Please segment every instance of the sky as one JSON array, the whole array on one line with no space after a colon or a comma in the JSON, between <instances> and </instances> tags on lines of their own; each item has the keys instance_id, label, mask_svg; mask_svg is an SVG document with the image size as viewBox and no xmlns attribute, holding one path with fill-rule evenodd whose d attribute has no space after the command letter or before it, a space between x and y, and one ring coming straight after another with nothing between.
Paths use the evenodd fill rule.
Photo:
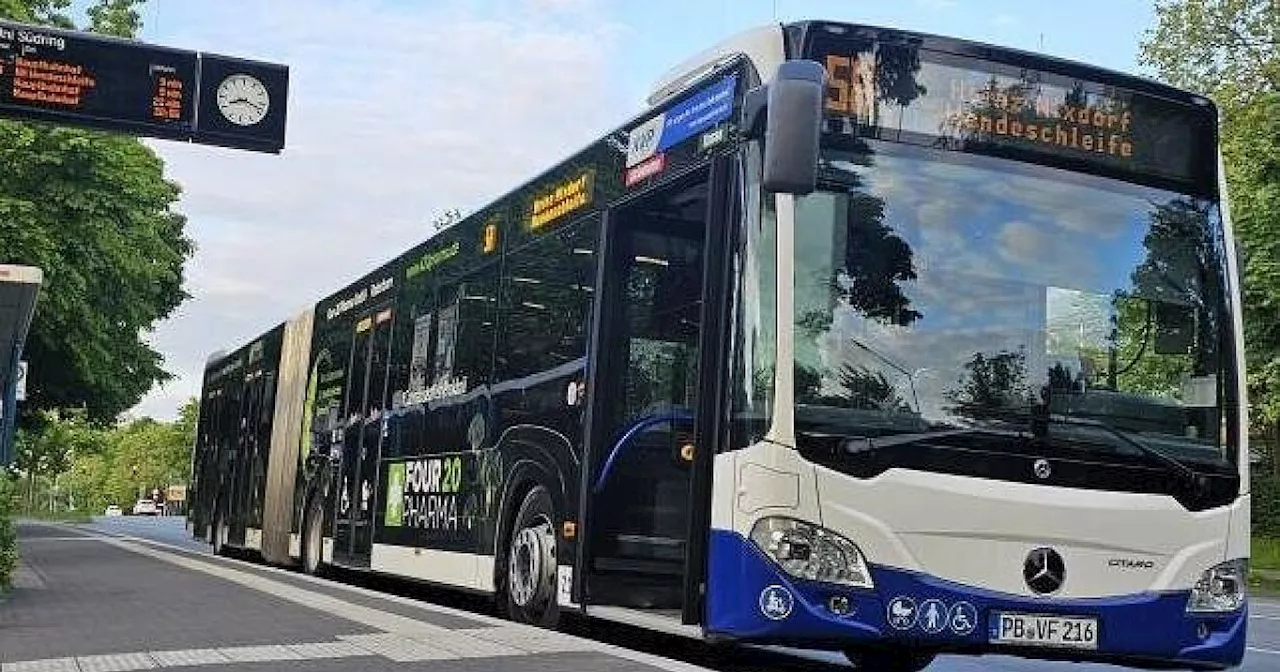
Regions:
<instances>
[{"instance_id":1,"label":"sky","mask_svg":"<svg viewBox=\"0 0 1280 672\"><path fill-rule=\"evenodd\" d=\"M130 415L172 419L183 401L198 394L203 363L212 351L233 349L431 235L431 220L453 207L468 213L505 193L640 112L650 84L673 65L740 30L772 22L816 18L897 27L1027 49L1143 75L1136 62L1137 44L1155 19L1150 0L1020 0L495 0L488 2L429 0L224 0L204 3L152 1L142 10L146 42L287 64L291 68L286 149L278 156L155 140L146 141L165 160L167 177L181 185L184 194L174 208L188 218L187 230L198 248L186 266L188 299L148 337L175 378L150 392Z\"/></svg>"}]
</instances>

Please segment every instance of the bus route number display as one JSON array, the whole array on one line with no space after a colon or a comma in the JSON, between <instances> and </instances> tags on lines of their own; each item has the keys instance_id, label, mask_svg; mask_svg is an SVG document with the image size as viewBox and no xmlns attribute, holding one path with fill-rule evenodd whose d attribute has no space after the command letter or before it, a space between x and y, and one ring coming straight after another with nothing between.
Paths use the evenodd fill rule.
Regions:
<instances>
[{"instance_id":1,"label":"bus route number display","mask_svg":"<svg viewBox=\"0 0 1280 672\"><path fill-rule=\"evenodd\" d=\"M124 131L137 131L160 136L184 136L193 129L197 53L147 45L93 35L0 22L0 109L11 116L103 126Z\"/></svg>"}]
</instances>

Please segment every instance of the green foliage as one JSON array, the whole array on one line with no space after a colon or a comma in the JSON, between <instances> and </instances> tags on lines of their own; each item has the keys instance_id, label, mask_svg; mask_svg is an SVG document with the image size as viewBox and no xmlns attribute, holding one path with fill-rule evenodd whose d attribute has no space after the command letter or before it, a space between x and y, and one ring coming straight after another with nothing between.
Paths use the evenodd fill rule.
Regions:
<instances>
[{"instance_id":1,"label":"green foliage","mask_svg":"<svg viewBox=\"0 0 1280 672\"><path fill-rule=\"evenodd\" d=\"M74 503L79 514L99 514L109 503L129 508L141 493L187 481L198 413L198 404L192 399L182 407L179 419L172 422L160 422L145 417L113 428L102 428L91 425L80 415L46 414L38 431L24 431L19 444L19 468L25 475L25 510L28 515L53 515L63 520L67 517L66 507Z\"/></svg>"},{"instance_id":2,"label":"green foliage","mask_svg":"<svg viewBox=\"0 0 1280 672\"><path fill-rule=\"evenodd\" d=\"M7 590L11 586L12 575L17 565L18 555L16 536L11 517L14 510L15 492L11 479L0 473L0 592Z\"/></svg>"},{"instance_id":3,"label":"green foliage","mask_svg":"<svg viewBox=\"0 0 1280 672\"><path fill-rule=\"evenodd\" d=\"M1141 46L1141 62L1156 68L1162 78L1174 84L1213 95L1225 109L1236 109L1263 94L1280 90L1280 60L1276 57L1280 46L1280 4L1272 0L1156 0L1157 26L1149 31Z\"/></svg>"},{"instance_id":4,"label":"green foliage","mask_svg":"<svg viewBox=\"0 0 1280 672\"><path fill-rule=\"evenodd\" d=\"M1192 355L1155 354L1152 341L1156 338L1152 303L1145 299L1119 298L1115 301L1116 313L1117 389L1129 392L1170 399L1178 399L1181 395L1182 376L1193 371ZM1106 354L1101 354L1095 361L1105 362Z\"/></svg>"},{"instance_id":5,"label":"green foliage","mask_svg":"<svg viewBox=\"0 0 1280 672\"><path fill-rule=\"evenodd\" d=\"M30 264L43 268L46 280L25 353L31 365L23 426L38 431L44 409L86 408L88 420L104 424L137 403L155 382L169 379L160 355L142 340L142 336L183 301L183 263L193 252L193 244L184 234L184 218L171 210L181 190L163 177L163 163L153 151L134 138L34 123L0 121L0 160L6 168L0 175L0 263ZM88 9L92 30L130 37L139 28L138 0L99 0ZM71 27L68 0L0 0L0 17Z\"/></svg>"},{"instance_id":6,"label":"green foliage","mask_svg":"<svg viewBox=\"0 0 1280 672\"><path fill-rule=\"evenodd\" d=\"M1252 540L1250 558L1251 567L1257 570L1280 571L1280 538L1255 536Z\"/></svg>"},{"instance_id":7,"label":"green foliage","mask_svg":"<svg viewBox=\"0 0 1280 672\"><path fill-rule=\"evenodd\" d=\"M1256 535L1280 539L1280 477L1260 474L1255 474L1252 479L1251 488L1252 499L1251 510L1252 532Z\"/></svg>"},{"instance_id":8,"label":"green foliage","mask_svg":"<svg viewBox=\"0 0 1280 672\"><path fill-rule=\"evenodd\" d=\"M1280 438L1280 93L1274 93L1246 106L1234 116L1235 129L1224 137L1224 152L1228 158L1228 175L1232 188L1232 215L1243 253L1243 287L1245 306L1246 343L1249 355L1248 377L1251 397L1251 418L1256 430L1271 435L1273 443ZM1273 458L1280 470L1280 461Z\"/></svg>"},{"instance_id":9,"label":"green foliage","mask_svg":"<svg viewBox=\"0 0 1280 672\"><path fill-rule=\"evenodd\" d=\"M1025 352L1002 350L994 353L975 352L971 359L964 365L965 372L957 383L957 387L944 391L944 396L952 405L947 410L961 417L983 420L1000 417L1008 409L1024 408L1034 399L1027 381Z\"/></svg>"},{"instance_id":10,"label":"green foliage","mask_svg":"<svg viewBox=\"0 0 1280 672\"><path fill-rule=\"evenodd\" d=\"M1222 146L1229 188L1231 214L1241 253L1245 332L1252 433L1266 438L1267 453L1275 453L1280 443L1280 4L1272 0L1156 0L1157 23L1141 46L1141 61L1155 69L1161 78L1175 85L1198 91L1217 99L1222 111ZM1268 456L1274 473L1280 474L1280 455ZM1255 507L1268 505L1255 497Z\"/></svg>"}]
</instances>

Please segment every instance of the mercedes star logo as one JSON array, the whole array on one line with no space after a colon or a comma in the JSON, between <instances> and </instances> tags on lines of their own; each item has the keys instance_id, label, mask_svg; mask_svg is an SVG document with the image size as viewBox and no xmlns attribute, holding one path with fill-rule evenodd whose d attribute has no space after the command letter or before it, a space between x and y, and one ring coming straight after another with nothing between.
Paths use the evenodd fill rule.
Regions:
<instances>
[{"instance_id":1,"label":"mercedes star logo","mask_svg":"<svg viewBox=\"0 0 1280 672\"><path fill-rule=\"evenodd\" d=\"M1065 565L1061 556L1051 548L1039 548L1030 552L1024 563L1023 575L1027 585L1032 591L1038 594L1047 594L1052 593L1060 589L1065 579Z\"/></svg>"},{"instance_id":2,"label":"mercedes star logo","mask_svg":"<svg viewBox=\"0 0 1280 672\"><path fill-rule=\"evenodd\" d=\"M1048 479L1052 473L1052 467L1049 461L1045 459L1037 459L1033 464L1033 471L1036 477L1042 480Z\"/></svg>"}]
</instances>

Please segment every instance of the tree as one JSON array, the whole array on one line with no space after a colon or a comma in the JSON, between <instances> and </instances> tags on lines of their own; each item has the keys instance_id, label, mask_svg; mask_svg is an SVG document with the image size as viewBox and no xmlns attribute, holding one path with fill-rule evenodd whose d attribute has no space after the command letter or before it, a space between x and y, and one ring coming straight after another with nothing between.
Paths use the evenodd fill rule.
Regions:
<instances>
[{"instance_id":1,"label":"tree","mask_svg":"<svg viewBox=\"0 0 1280 672\"><path fill-rule=\"evenodd\" d=\"M824 393L821 373L798 362L795 371L795 393L798 403L843 408L909 413L913 410L909 402L900 395L882 371L872 370L847 362L833 372L832 389Z\"/></svg>"},{"instance_id":2,"label":"tree","mask_svg":"<svg viewBox=\"0 0 1280 672\"><path fill-rule=\"evenodd\" d=\"M917 279L911 247L884 222L885 204L883 199L861 194L851 195L848 203L846 256L843 282L840 283L842 298L869 318L891 324L902 326L910 325L923 316L920 312L912 308L910 300L902 290L902 284Z\"/></svg>"},{"instance_id":3,"label":"tree","mask_svg":"<svg viewBox=\"0 0 1280 672\"><path fill-rule=\"evenodd\" d=\"M84 411L41 411L38 423L32 423L33 428L24 429L19 435L16 453L16 468L24 474L27 482L26 503L28 510L34 508L37 482L40 478L55 479L67 470L77 457L99 455L104 452L107 444L106 432L89 424Z\"/></svg>"},{"instance_id":4,"label":"tree","mask_svg":"<svg viewBox=\"0 0 1280 672\"><path fill-rule=\"evenodd\" d=\"M953 404L946 411L961 417L977 420L986 420L1007 417L1010 412L1025 411L1034 401L1027 377L1025 352L1002 350L994 353L975 352L970 361L964 365L965 373L957 382L957 387L944 392L943 396Z\"/></svg>"},{"instance_id":5,"label":"tree","mask_svg":"<svg viewBox=\"0 0 1280 672\"><path fill-rule=\"evenodd\" d=\"M62 128L40 123L0 121L0 160L6 168L0 175L0 263L32 264L44 269L46 282L24 354L31 363L28 401L23 408L22 426L30 430L40 423L40 411L58 408L84 408L89 420L103 424L137 403L154 383L168 379L161 356L141 339L188 296L183 290L183 263L193 252L193 243L184 235L184 218L171 210L181 190L163 176L163 162L137 139L98 132ZM99 0L89 8L90 30L131 37L140 26L136 0ZM0 15L15 20L70 27L69 0L0 0Z\"/></svg>"},{"instance_id":6,"label":"tree","mask_svg":"<svg viewBox=\"0 0 1280 672\"><path fill-rule=\"evenodd\" d=\"M11 585L12 575L16 568L18 559L18 554L16 534L11 521L11 515L14 509L13 505L15 498L12 482L6 473L0 473L0 592L7 590Z\"/></svg>"},{"instance_id":7,"label":"tree","mask_svg":"<svg viewBox=\"0 0 1280 672\"><path fill-rule=\"evenodd\" d=\"M1176 85L1213 95L1227 111L1239 110L1266 95L1280 89L1280 4L1273 0L1156 0L1157 25L1146 33L1146 39L1141 43L1140 62L1156 68L1162 78Z\"/></svg>"},{"instance_id":8,"label":"tree","mask_svg":"<svg viewBox=\"0 0 1280 672\"><path fill-rule=\"evenodd\" d=\"M817 335L830 328L834 321L836 303L851 307L860 317L884 324L908 327L924 316L914 308L904 289L905 284L917 280L912 247L885 221L886 207L884 199L866 192L861 175L843 171L840 176L848 197L836 201L837 222L835 234L844 252L842 264L834 269L831 277L819 278L830 293L828 306L807 310L797 318L797 327L811 335ZM870 156L859 156L852 160L869 167L874 161Z\"/></svg>"},{"instance_id":9,"label":"tree","mask_svg":"<svg viewBox=\"0 0 1280 672\"><path fill-rule=\"evenodd\" d=\"M1165 81L1210 95L1220 103L1223 119L1221 134L1233 223L1241 251L1245 335L1252 430L1268 439L1274 454L1280 446L1280 317L1280 4L1272 0L1157 0L1157 23L1141 46L1141 62L1154 68ZM1280 476L1280 455L1272 454L1273 471Z\"/></svg>"}]
</instances>

